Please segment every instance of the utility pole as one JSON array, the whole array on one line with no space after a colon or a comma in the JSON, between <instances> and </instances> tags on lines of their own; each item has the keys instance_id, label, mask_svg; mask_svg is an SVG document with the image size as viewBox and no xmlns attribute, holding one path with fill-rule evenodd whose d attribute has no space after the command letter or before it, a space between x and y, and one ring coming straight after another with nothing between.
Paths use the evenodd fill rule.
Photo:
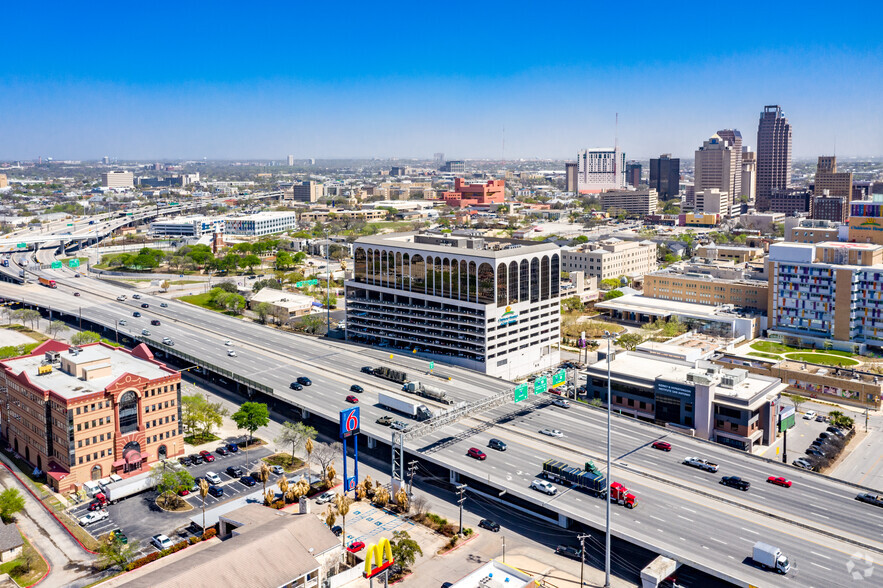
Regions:
<instances>
[{"instance_id":1,"label":"utility pole","mask_svg":"<svg viewBox=\"0 0 883 588\"><path fill-rule=\"evenodd\" d=\"M502 563L506 564L505 563L506 545L506 540L504 535L502 538Z\"/></svg>"},{"instance_id":2,"label":"utility pole","mask_svg":"<svg viewBox=\"0 0 883 588\"><path fill-rule=\"evenodd\" d=\"M457 491L459 495L458 501L459 507L459 530L458 534L462 536L463 532L463 503L466 501L465 492L467 485L463 484L457 487Z\"/></svg>"},{"instance_id":3,"label":"utility pole","mask_svg":"<svg viewBox=\"0 0 883 588\"><path fill-rule=\"evenodd\" d=\"M419 463L415 460L411 460L408 465L408 473L409 477L408 486L408 496L409 502L411 502L412 492L412 488L413 478Z\"/></svg>"},{"instance_id":4,"label":"utility pole","mask_svg":"<svg viewBox=\"0 0 883 588\"><path fill-rule=\"evenodd\" d=\"M584 546L585 539L590 536L586 534L580 534L577 538L580 542L581 547L580 548L581 563L580 574L580 586L584 586L584 571L585 549L585 544Z\"/></svg>"},{"instance_id":5,"label":"utility pole","mask_svg":"<svg viewBox=\"0 0 883 588\"><path fill-rule=\"evenodd\" d=\"M326 336L330 336L330 279L331 279L329 258L330 252L330 234L326 232L325 254L326 260L326 275L327 279L326 286Z\"/></svg>"},{"instance_id":6,"label":"utility pole","mask_svg":"<svg viewBox=\"0 0 883 588\"><path fill-rule=\"evenodd\" d=\"M607 340L607 368L608 374L607 397L607 443L606 452L607 464L606 475L607 475L605 492L606 508L605 575L605 581L604 588L610 588L610 568L611 534L611 518L609 488L612 480L611 457L611 414L612 410L611 361L611 343L616 337L615 333L605 331L604 336Z\"/></svg>"}]
</instances>

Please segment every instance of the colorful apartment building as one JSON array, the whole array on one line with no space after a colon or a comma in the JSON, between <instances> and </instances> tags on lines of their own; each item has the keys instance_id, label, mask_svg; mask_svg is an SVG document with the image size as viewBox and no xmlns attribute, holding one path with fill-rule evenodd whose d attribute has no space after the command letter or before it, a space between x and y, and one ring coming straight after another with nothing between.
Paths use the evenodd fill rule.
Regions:
<instances>
[{"instance_id":1,"label":"colorful apartment building","mask_svg":"<svg viewBox=\"0 0 883 588\"><path fill-rule=\"evenodd\" d=\"M490 180L484 184L466 184L462 178L456 178L455 181L454 191L444 192L442 197L447 205L453 208L460 208L468 206L488 206L492 204L503 204L505 197L505 180Z\"/></svg>"}]
</instances>

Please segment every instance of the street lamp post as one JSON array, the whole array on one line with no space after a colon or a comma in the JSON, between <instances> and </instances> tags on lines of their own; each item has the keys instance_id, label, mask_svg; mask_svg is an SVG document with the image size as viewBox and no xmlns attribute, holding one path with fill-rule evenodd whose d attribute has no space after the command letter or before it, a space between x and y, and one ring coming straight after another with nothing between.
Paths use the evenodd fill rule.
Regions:
<instances>
[{"instance_id":1,"label":"street lamp post","mask_svg":"<svg viewBox=\"0 0 883 588\"><path fill-rule=\"evenodd\" d=\"M611 344L616 338L616 334L605 331L604 337L607 341L607 374L608 378L607 389L607 446L606 451L607 467L606 471L607 475L606 511L605 568L605 579L604 588L610 588L611 533L611 518L609 488L612 481L611 458L611 427L612 397L611 374Z\"/></svg>"},{"instance_id":2,"label":"street lamp post","mask_svg":"<svg viewBox=\"0 0 883 588\"><path fill-rule=\"evenodd\" d=\"M326 264L326 337L330 335L330 281L331 277L330 272L330 263L329 259L330 255L330 246L329 233L326 232L325 254Z\"/></svg>"}]
</instances>

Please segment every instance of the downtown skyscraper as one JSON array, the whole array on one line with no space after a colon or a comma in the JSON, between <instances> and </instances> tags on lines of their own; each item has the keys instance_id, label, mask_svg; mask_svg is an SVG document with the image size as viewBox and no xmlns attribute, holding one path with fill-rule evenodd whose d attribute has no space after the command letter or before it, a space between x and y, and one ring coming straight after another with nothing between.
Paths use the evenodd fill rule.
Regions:
<instances>
[{"instance_id":1,"label":"downtown skyscraper","mask_svg":"<svg viewBox=\"0 0 883 588\"><path fill-rule=\"evenodd\" d=\"M778 105L767 105L761 114L758 127L757 152L756 207L758 211L765 211L770 209L770 198L774 191L787 188L790 184L791 176L792 132L791 126Z\"/></svg>"}]
</instances>

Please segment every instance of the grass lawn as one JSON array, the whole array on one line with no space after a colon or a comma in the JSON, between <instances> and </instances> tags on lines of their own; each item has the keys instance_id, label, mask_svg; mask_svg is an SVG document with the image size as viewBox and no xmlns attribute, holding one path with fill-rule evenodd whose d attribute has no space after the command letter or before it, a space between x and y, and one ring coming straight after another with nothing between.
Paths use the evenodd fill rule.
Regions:
<instances>
[{"instance_id":1,"label":"grass lawn","mask_svg":"<svg viewBox=\"0 0 883 588\"><path fill-rule=\"evenodd\" d=\"M184 296L177 298L179 300L210 310L217 312L222 312L218 308L211 303L211 292L199 294Z\"/></svg>"},{"instance_id":2,"label":"grass lawn","mask_svg":"<svg viewBox=\"0 0 883 588\"><path fill-rule=\"evenodd\" d=\"M785 357L790 360L801 361L829 366L842 367L858 366L859 362L842 356L830 355L823 353L788 353Z\"/></svg>"},{"instance_id":3,"label":"grass lawn","mask_svg":"<svg viewBox=\"0 0 883 588\"><path fill-rule=\"evenodd\" d=\"M213 434L204 435L198 434L196 435L186 436L184 439L185 443L193 445L201 445L201 444L219 440L220 438Z\"/></svg>"},{"instance_id":4,"label":"grass lawn","mask_svg":"<svg viewBox=\"0 0 883 588\"><path fill-rule=\"evenodd\" d=\"M9 325L0 326L0 328L8 329L13 330L26 335L30 337L36 341L41 342L45 341L49 339L49 337L39 332L35 331L30 328L20 324L13 324Z\"/></svg>"},{"instance_id":5,"label":"grass lawn","mask_svg":"<svg viewBox=\"0 0 883 588\"><path fill-rule=\"evenodd\" d=\"M303 466L303 461L295 456L292 464L290 453L278 453L264 458L263 461L270 465L280 465L288 473L294 472Z\"/></svg>"},{"instance_id":6,"label":"grass lawn","mask_svg":"<svg viewBox=\"0 0 883 588\"><path fill-rule=\"evenodd\" d=\"M775 360L781 360L782 356L765 353L759 352L750 352L746 355L752 356Z\"/></svg>"},{"instance_id":7,"label":"grass lawn","mask_svg":"<svg viewBox=\"0 0 883 588\"><path fill-rule=\"evenodd\" d=\"M25 537L23 547L22 556L13 560L0 565L0 574L9 574L16 583L20 586L31 586L47 574L49 570L48 565Z\"/></svg>"},{"instance_id":8,"label":"grass lawn","mask_svg":"<svg viewBox=\"0 0 883 588\"><path fill-rule=\"evenodd\" d=\"M202 280L174 280L170 282L170 285L182 285L197 284L201 284L206 283Z\"/></svg>"},{"instance_id":9,"label":"grass lawn","mask_svg":"<svg viewBox=\"0 0 883 588\"><path fill-rule=\"evenodd\" d=\"M89 257L76 257L74 258L58 258L57 257L58 261L62 261L65 266L68 267L68 262L72 259L77 259L79 262L81 267L85 268L89 260ZM78 269L77 267L73 269Z\"/></svg>"},{"instance_id":10,"label":"grass lawn","mask_svg":"<svg viewBox=\"0 0 883 588\"><path fill-rule=\"evenodd\" d=\"M776 353L794 352L801 351L800 349L792 347L773 341L758 341L750 344L751 348L761 352Z\"/></svg>"}]
</instances>

